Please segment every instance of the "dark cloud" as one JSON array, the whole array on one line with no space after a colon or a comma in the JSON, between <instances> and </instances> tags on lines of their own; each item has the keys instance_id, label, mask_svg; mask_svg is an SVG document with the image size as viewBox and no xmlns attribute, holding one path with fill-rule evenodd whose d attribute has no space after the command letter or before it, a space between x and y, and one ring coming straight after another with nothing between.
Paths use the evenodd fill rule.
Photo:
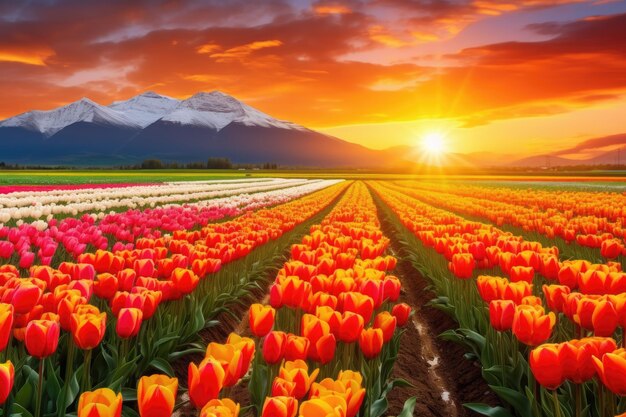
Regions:
<instances>
[{"instance_id":1,"label":"dark cloud","mask_svg":"<svg viewBox=\"0 0 626 417\"><path fill-rule=\"evenodd\" d=\"M600 149L612 146L626 145L626 133L600 137L599 137L586 140L570 148L565 149L554 153L554 155L563 155L574 154L587 151Z\"/></svg>"}]
</instances>

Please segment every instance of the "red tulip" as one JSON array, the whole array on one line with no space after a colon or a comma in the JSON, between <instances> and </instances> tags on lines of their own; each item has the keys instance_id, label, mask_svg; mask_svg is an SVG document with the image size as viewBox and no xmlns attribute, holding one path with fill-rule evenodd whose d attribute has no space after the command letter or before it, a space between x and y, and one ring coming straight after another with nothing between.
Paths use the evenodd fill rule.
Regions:
<instances>
[{"instance_id":1,"label":"red tulip","mask_svg":"<svg viewBox=\"0 0 626 417\"><path fill-rule=\"evenodd\" d=\"M397 326L403 327L407 322L411 313L411 308L408 304L404 303L400 303L393 306L392 311L392 315L397 318Z\"/></svg>"},{"instance_id":2,"label":"red tulip","mask_svg":"<svg viewBox=\"0 0 626 417\"><path fill-rule=\"evenodd\" d=\"M529 361L531 370L537 382L548 389L555 390L563 383L565 379L563 369L563 365L560 354L561 350L561 345L557 344L544 344L532 350L530 354Z\"/></svg>"},{"instance_id":3,"label":"red tulip","mask_svg":"<svg viewBox=\"0 0 626 417\"><path fill-rule=\"evenodd\" d=\"M275 312L274 308L257 303L252 305L249 310L249 325L253 334L258 337L262 337L268 334L271 330L274 324Z\"/></svg>"},{"instance_id":4,"label":"red tulip","mask_svg":"<svg viewBox=\"0 0 626 417\"><path fill-rule=\"evenodd\" d=\"M136 336L139 332L142 324L143 314L141 310L136 308L122 308L119 312L117 317L116 330L119 337L124 338L128 338Z\"/></svg>"},{"instance_id":5,"label":"red tulip","mask_svg":"<svg viewBox=\"0 0 626 417\"><path fill-rule=\"evenodd\" d=\"M41 359L52 355L56 350L58 345L60 330L60 326L57 322L46 320L33 320L27 325L24 337L24 339L28 353L32 356Z\"/></svg>"},{"instance_id":6,"label":"red tulip","mask_svg":"<svg viewBox=\"0 0 626 417\"><path fill-rule=\"evenodd\" d=\"M498 331L504 331L509 330L512 328L516 307L514 302L510 300L492 300L489 305L490 313L490 322L493 328Z\"/></svg>"},{"instance_id":7,"label":"red tulip","mask_svg":"<svg viewBox=\"0 0 626 417\"><path fill-rule=\"evenodd\" d=\"M10 360L4 363L0 363L0 404L4 404L9 396L14 384L14 366Z\"/></svg>"},{"instance_id":8,"label":"red tulip","mask_svg":"<svg viewBox=\"0 0 626 417\"><path fill-rule=\"evenodd\" d=\"M368 359L372 359L378 356L382 349L384 342L382 329L368 328L362 330L359 340L359 345L364 356Z\"/></svg>"},{"instance_id":9,"label":"red tulip","mask_svg":"<svg viewBox=\"0 0 626 417\"><path fill-rule=\"evenodd\" d=\"M268 364L273 364L278 363L284 358L287 339L287 335L283 332L279 331L272 331L264 338L263 347L262 351L264 359Z\"/></svg>"}]
</instances>

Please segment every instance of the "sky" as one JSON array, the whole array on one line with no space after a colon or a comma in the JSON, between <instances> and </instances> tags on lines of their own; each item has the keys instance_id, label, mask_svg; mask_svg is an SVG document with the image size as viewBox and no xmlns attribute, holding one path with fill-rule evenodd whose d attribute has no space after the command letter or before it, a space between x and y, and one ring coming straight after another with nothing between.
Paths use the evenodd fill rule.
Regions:
<instances>
[{"instance_id":1,"label":"sky","mask_svg":"<svg viewBox=\"0 0 626 417\"><path fill-rule=\"evenodd\" d=\"M0 2L0 120L32 109L46 110L86 97L105 104L150 90L181 99L200 91L221 90L271 115L376 149L402 145L417 146L427 135L441 135L449 152L522 156L549 153L582 160L626 143L626 50L626 1L604 0L340 0L336 1L280 0L179 0L143 1L25 0Z\"/></svg>"}]
</instances>

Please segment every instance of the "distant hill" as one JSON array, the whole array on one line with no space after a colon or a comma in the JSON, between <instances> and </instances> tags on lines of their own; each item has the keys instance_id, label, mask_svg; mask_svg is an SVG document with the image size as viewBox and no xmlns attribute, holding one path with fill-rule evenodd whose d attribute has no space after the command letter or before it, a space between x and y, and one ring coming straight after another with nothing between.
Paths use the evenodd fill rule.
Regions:
<instances>
[{"instance_id":1,"label":"distant hill","mask_svg":"<svg viewBox=\"0 0 626 417\"><path fill-rule=\"evenodd\" d=\"M276 119L219 91L200 92L185 100L179 100L151 92L144 93L127 100L104 106L86 98L53 110L27 112L0 122L0 161L11 163L59 165L112 165L136 163L149 158L182 162L203 161L210 157L225 157L236 163L254 163L271 162L286 166L373 168L392 167L403 163L388 153L374 150L327 135L293 123Z\"/></svg>"}]
</instances>

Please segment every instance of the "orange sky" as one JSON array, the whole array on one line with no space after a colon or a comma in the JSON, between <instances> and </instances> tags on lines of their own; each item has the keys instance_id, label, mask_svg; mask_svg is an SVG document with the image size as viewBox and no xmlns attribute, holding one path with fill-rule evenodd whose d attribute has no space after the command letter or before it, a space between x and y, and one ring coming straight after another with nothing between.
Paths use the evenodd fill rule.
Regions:
<instances>
[{"instance_id":1,"label":"orange sky","mask_svg":"<svg viewBox=\"0 0 626 417\"><path fill-rule=\"evenodd\" d=\"M56 1L0 2L0 119L31 109L49 109L86 96L104 104L148 90L183 98L199 91L222 90L276 117L292 121L374 148L419 143L423 135L435 131L445 135L448 148L456 152L489 152L524 155L564 150L588 139L626 133L626 1L534 0L507 1L483 0L351 0L336 1L266 0L258 4L244 0L222 1L153 1L140 4L125 1L87 2L79 0ZM581 158L614 144L615 140L594 142L568 156Z\"/></svg>"}]
</instances>

